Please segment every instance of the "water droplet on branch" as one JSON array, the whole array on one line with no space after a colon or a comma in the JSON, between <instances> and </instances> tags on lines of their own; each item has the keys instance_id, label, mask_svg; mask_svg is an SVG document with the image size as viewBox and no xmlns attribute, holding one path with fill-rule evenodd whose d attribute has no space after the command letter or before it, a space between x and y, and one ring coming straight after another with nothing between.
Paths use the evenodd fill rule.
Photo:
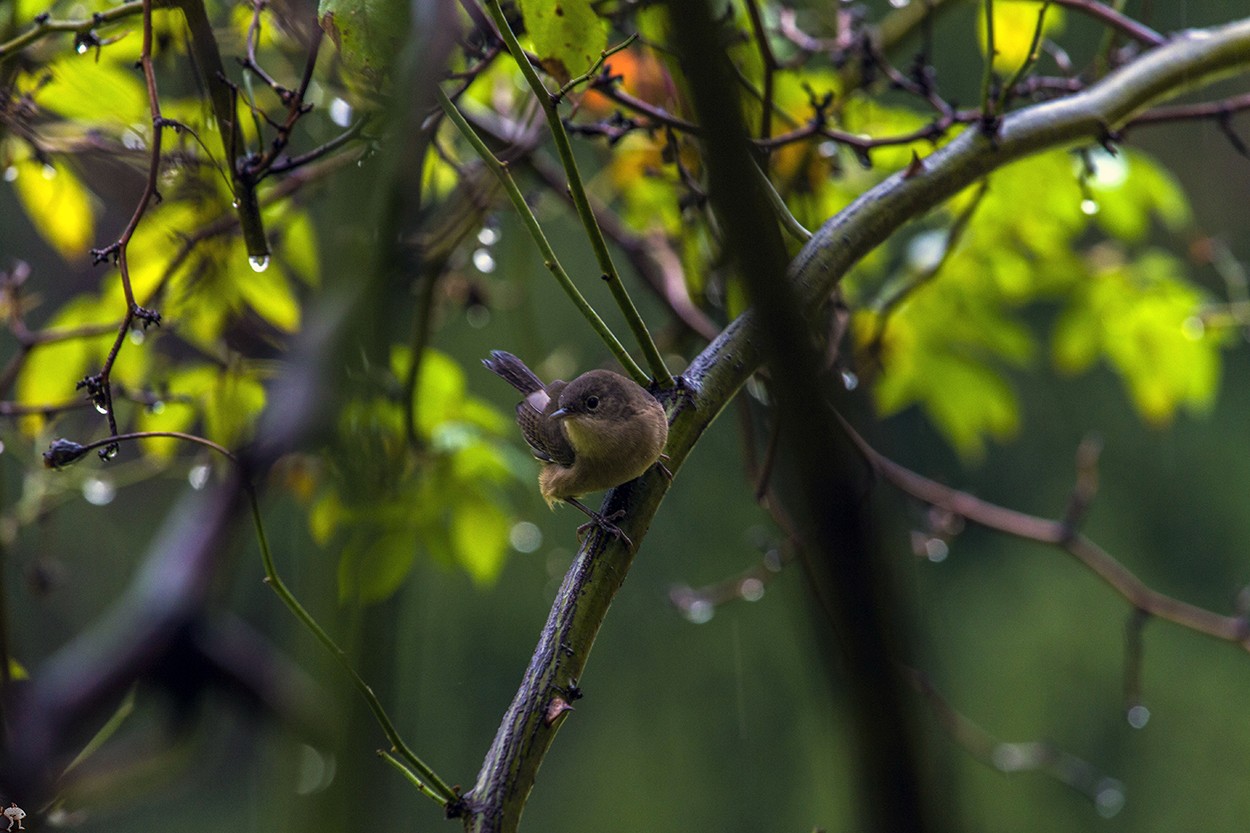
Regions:
<instances>
[{"instance_id":1,"label":"water droplet on branch","mask_svg":"<svg viewBox=\"0 0 1250 833\"><path fill-rule=\"evenodd\" d=\"M113 501L116 495L116 488L113 483L102 478L92 477L84 481L82 485L82 492L85 500L93 505L100 506L107 505Z\"/></svg>"},{"instance_id":2,"label":"water droplet on branch","mask_svg":"<svg viewBox=\"0 0 1250 833\"><path fill-rule=\"evenodd\" d=\"M258 273L263 272L269 267L270 259L267 255L261 256L254 255L249 257L249 264L253 270Z\"/></svg>"}]
</instances>

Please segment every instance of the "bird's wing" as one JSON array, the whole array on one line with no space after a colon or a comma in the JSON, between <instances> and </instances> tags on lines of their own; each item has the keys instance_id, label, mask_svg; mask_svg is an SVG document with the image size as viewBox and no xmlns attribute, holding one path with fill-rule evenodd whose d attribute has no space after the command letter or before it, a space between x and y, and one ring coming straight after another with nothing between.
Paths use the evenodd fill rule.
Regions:
<instances>
[{"instance_id":1,"label":"bird's wing","mask_svg":"<svg viewBox=\"0 0 1250 833\"><path fill-rule=\"evenodd\" d=\"M516 406L516 421L536 458L545 462L571 467L574 461L574 451L558 420L550 420L549 415L557 410L559 393L564 386L563 382L557 381L549 385L546 391L534 391Z\"/></svg>"}]
</instances>

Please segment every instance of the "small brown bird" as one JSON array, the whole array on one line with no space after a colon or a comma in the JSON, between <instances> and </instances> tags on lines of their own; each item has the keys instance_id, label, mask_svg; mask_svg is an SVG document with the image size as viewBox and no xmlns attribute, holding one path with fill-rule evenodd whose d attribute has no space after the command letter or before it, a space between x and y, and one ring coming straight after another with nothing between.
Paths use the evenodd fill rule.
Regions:
<instances>
[{"instance_id":1,"label":"small brown bird","mask_svg":"<svg viewBox=\"0 0 1250 833\"><path fill-rule=\"evenodd\" d=\"M608 489L639 477L660 459L669 432L666 414L660 403L646 390L628 378L607 370L591 370L568 382L557 380L545 385L519 358L505 351L493 351L483 364L523 394L525 398L516 406L516 420L535 457L543 463L539 478L540 491L550 506L560 499L579 508L609 533L624 538L623 533L608 520L576 499L587 493Z\"/></svg>"}]
</instances>

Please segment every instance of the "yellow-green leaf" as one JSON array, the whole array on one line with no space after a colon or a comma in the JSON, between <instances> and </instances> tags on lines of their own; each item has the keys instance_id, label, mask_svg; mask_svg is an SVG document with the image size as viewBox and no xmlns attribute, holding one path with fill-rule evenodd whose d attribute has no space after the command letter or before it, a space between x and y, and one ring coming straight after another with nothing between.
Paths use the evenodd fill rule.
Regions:
<instances>
[{"instance_id":1,"label":"yellow-green leaf","mask_svg":"<svg viewBox=\"0 0 1250 833\"><path fill-rule=\"evenodd\" d=\"M107 332L102 335L85 338L69 338L40 345L29 354L17 379L17 399L21 404L37 406L62 404L80 395L76 390L76 383L90 373L95 371L116 334ZM109 314L93 295L80 295L66 303L48 322L46 329L53 332L66 332L94 324L109 323ZM32 416L22 420L22 430L29 435L36 435L45 423L42 417Z\"/></svg>"},{"instance_id":2,"label":"yellow-green leaf","mask_svg":"<svg viewBox=\"0 0 1250 833\"><path fill-rule=\"evenodd\" d=\"M77 262L85 260L94 237L94 221L89 193L76 176L62 163L55 161L45 165L33 159L28 159L16 165L17 176L14 182L18 196L36 231L68 261Z\"/></svg>"},{"instance_id":3,"label":"yellow-green leaf","mask_svg":"<svg viewBox=\"0 0 1250 833\"><path fill-rule=\"evenodd\" d=\"M280 269L268 268L257 271L248 266L247 274L238 269L234 280L242 300L261 317L282 331L293 332L298 329L302 312L287 278ZM243 257L241 244L238 256Z\"/></svg>"},{"instance_id":4,"label":"yellow-green leaf","mask_svg":"<svg viewBox=\"0 0 1250 833\"><path fill-rule=\"evenodd\" d=\"M103 59L97 61L92 51L82 55L70 54L48 66L52 80L37 90L36 99L40 106L56 113L73 122L89 125L106 125L116 129L139 125L148 132L151 123L146 92L141 75L133 70L131 64L137 56L138 41L135 40L135 51L125 56L120 46L105 50Z\"/></svg>"},{"instance_id":5,"label":"yellow-green leaf","mask_svg":"<svg viewBox=\"0 0 1250 833\"><path fill-rule=\"evenodd\" d=\"M994 38L995 42L994 69L1001 73L1013 73L1021 67L1029 57L1030 51L1038 26L1041 21L1043 37L1062 29L1062 10L1053 4L1045 8L1044 19L1039 17L1043 12L1044 4L1038 0L994 0L993 7ZM983 7L978 10L978 40L983 55L988 48L985 12Z\"/></svg>"},{"instance_id":6,"label":"yellow-green leaf","mask_svg":"<svg viewBox=\"0 0 1250 833\"><path fill-rule=\"evenodd\" d=\"M456 561L477 585L489 585L497 578L504 564L509 527L509 519L493 502L481 497L470 495L457 502L453 510L451 530L452 544Z\"/></svg>"},{"instance_id":7,"label":"yellow-green leaf","mask_svg":"<svg viewBox=\"0 0 1250 833\"><path fill-rule=\"evenodd\" d=\"M560 84L566 83L569 79L587 72L600 56L607 44L606 24L595 12L591 0L521 0L520 5L527 32L544 69Z\"/></svg>"}]
</instances>

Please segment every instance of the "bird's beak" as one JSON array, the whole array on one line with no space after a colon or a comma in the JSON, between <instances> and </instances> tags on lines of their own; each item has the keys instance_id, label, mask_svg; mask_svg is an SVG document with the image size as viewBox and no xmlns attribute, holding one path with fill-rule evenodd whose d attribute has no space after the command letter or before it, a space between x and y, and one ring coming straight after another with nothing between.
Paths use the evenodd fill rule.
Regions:
<instances>
[{"instance_id":1,"label":"bird's beak","mask_svg":"<svg viewBox=\"0 0 1250 833\"><path fill-rule=\"evenodd\" d=\"M549 419L558 420L562 420L572 416L572 412L566 408L561 408L549 414Z\"/></svg>"}]
</instances>

